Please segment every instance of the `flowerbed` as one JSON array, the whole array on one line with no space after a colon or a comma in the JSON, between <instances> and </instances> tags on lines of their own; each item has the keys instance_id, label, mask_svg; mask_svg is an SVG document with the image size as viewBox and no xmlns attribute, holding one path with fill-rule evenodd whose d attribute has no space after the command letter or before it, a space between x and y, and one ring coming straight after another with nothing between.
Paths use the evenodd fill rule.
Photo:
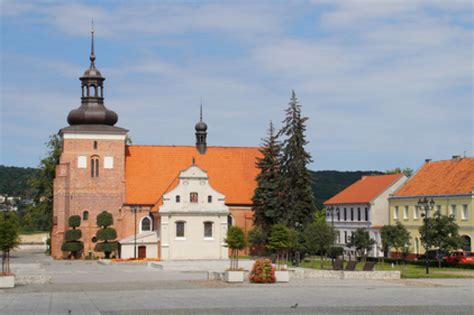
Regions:
<instances>
[{"instance_id":1,"label":"flowerbed","mask_svg":"<svg viewBox=\"0 0 474 315\"><path fill-rule=\"evenodd\" d=\"M114 258L116 259L111 259L112 262L143 262L156 261L160 261L160 259L158 258L143 258L139 259L129 258L124 259L120 258Z\"/></svg>"}]
</instances>

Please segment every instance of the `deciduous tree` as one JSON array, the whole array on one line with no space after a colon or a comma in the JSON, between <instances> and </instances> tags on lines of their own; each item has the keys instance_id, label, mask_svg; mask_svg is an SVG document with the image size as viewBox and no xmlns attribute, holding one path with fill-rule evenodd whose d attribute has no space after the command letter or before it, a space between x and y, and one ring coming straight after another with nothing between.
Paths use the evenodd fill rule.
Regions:
<instances>
[{"instance_id":1,"label":"deciduous tree","mask_svg":"<svg viewBox=\"0 0 474 315\"><path fill-rule=\"evenodd\" d=\"M306 227L303 233L303 236L305 247L308 253L313 255L320 254L321 269L323 268L323 264L324 258L334 243L336 235L334 230L331 226L324 222L313 222Z\"/></svg>"},{"instance_id":2,"label":"deciduous tree","mask_svg":"<svg viewBox=\"0 0 474 315\"><path fill-rule=\"evenodd\" d=\"M358 228L355 232L351 237L349 243L346 245L349 247L355 248L357 254L357 252L363 255L361 255L363 258L365 262L367 256L367 252L371 249L375 242L376 241L371 238L370 239L370 235L367 229L362 228Z\"/></svg>"}]
</instances>

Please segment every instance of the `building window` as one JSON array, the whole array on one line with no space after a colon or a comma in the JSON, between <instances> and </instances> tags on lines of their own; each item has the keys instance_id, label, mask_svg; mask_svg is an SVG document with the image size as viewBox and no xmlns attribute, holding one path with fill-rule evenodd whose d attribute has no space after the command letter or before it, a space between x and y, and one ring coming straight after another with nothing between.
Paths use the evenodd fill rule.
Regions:
<instances>
[{"instance_id":1,"label":"building window","mask_svg":"<svg viewBox=\"0 0 474 315\"><path fill-rule=\"evenodd\" d=\"M369 214L368 207L365 207L365 220L368 221L369 221Z\"/></svg>"},{"instance_id":2,"label":"building window","mask_svg":"<svg viewBox=\"0 0 474 315\"><path fill-rule=\"evenodd\" d=\"M409 207L407 206L404 207L403 218L404 220L408 220L409 212Z\"/></svg>"},{"instance_id":3,"label":"building window","mask_svg":"<svg viewBox=\"0 0 474 315\"><path fill-rule=\"evenodd\" d=\"M340 221L340 212L338 208L337 211L337 220Z\"/></svg>"},{"instance_id":4,"label":"building window","mask_svg":"<svg viewBox=\"0 0 474 315\"><path fill-rule=\"evenodd\" d=\"M87 210L83 212L83 216L82 220L85 221L87 221L89 218L89 213Z\"/></svg>"},{"instance_id":5,"label":"building window","mask_svg":"<svg viewBox=\"0 0 474 315\"><path fill-rule=\"evenodd\" d=\"M93 144L93 148L96 149L98 148L98 144L97 141L94 141Z\"/></svg>"},{"instance_id":6,"label":"building window","mask_svg":"<svg viewBox=\"0 0 474 315\"><path fill-rule=\"evenodd\" d=\"M357 208L357 215L358 221L361 221L361 209L359 208Z\"/></svg>"},{"instance_id":7,"label":"building window","mask_svg":"<svg viewBox=\"0 0 474 315\"><path fill-rule=\"evenodd\" d=\"M393 216L394 220L398 220L398 206L395 206Z\"/></svg>"},{"instance_id":8,"label":"building window","mask_svg":"<svg viewBox=\"0 0 474 315\"><path fill-rule=\"evenodd\" d=\"M99 157L95 156L94 155L91 159L91 177L99 177Z\"/></svg>"},{"instance_id":9,"label":"building window","mask_svg":"<svg viewBox=\"0 0 474 315\"><path fill-rule=\"evenodd\" d=\"M212 203L212 197L210 194L208 197L208 203Z\"/></svg>"},{"instance_id":10,"label":"building window","mask_svg":"<svg viewBox=\"0 0 474 315\"><path fill-rule=\"evenodd\" d=\"M197 203L198 201L198 193L194 192L190 193L190 202L193 203Z\"/></svg>"},{"instance_id":11,"label":"building window","mask_svg":"<svg viewBox=\"0 0 474 315\"><path fill-rule=\"evenodd\" d=\"M413 214L413 218L416 220L418 219L419 215L419 207L417 206L415 206Z\"/></svg>"},{"instance_id":12,"label":"building window","mask_svg":"<svg viewBox=\"0 0 474 315\"><path fill-rule=\"evenodd\" d=\"M456 205L451 205L450 211L450 215L454 217L455 219L456 217Z\"/></svg>"},{"instance_id":13,"label":"building window","mask_svg":"<svg viewBox=\"0 0 474 315\"><path fill-rule=\"evenodd\" d=\"M212 238L213 236L213 222L204 222L204 237L207 238Z\"/></svg>"},{"instance_id":14,"label":"building window","mask_svg":"<svg viewBox=\"0 0 474 315\"><path fill-rule=\"evenodd\" d=\"M467 220L468 218L468 205L464 204L462 207L462 211L461 216L462 220Z\"/></svg>"},{"instance_id":15,"label":"building window","mask_svg":"<svg viewBox=\"0 0 474 315\"><path fill-rule=\"evenodd\" d=\"M185 237L185 222L183 221L180 221L176 222L176 237Z\"/></svg>"},{"instance_id":16,"label":"building window","mask_svg":"<svg viewBox=\"0 0 474 315\"><path fill-rule=\"evenodd\" d=\"M344 243L347 244L348 242L348 235L347 231L344 231Z\"/></svg>"},{"instance_id":17,"label":"building window","mask_svg":"<svg viewBox=\"0 0 474 315\"><path fill-rule=\"evenodd\" d=\"M228 226L232 226L233 224L233 220L234 222L232 215L229 214L227 217L227 222Z\"/></svg>"},{"instance_id":18,"label":"building window","mask_svg":"<svg viewBox=\"0 0 474 315\"><path fill-rule=\"evenodd\" d=\"M85 156L78 156L77 165L78 168L87 168L87 157Z\"/></svg>"},{"instance_id":19,"label":"building window","mask_svg":"<svg viewBox=\"0 0 474 315\"><path fill-rule=\"evenodd\" d=\"M354 221L354 209L352 208L350 209L351 221Z\"/></svg>"},{"instance_id":20,"label":"building window","mask_svg":"<svg viewBox=\"0 0 474 315\"><path fill-rule=\"evenodd\" d=\"M144 217L141 221L140 230L141 232L150 231L152 230L151 221L152 220L148 217Z\"/></svg>"},{"instance_id":21,"label":"building window","mask_svg":"<svg viewBox=\"0 0 474 315\"><path fill-rule=\"evenodd\" d=\"M348 209L344 208L344 221L347 221L347 210Z\"/></svg>"},{"instance_id":22,"label":"building window","mask_svg":"<svg viewBox=\"0 0 474 315\"><path fill-rule=\"evenodd\" d=\"M180 203L180 196L178 195L175 196L175 201L176 203Z\"/></svg>"}]
</instances>

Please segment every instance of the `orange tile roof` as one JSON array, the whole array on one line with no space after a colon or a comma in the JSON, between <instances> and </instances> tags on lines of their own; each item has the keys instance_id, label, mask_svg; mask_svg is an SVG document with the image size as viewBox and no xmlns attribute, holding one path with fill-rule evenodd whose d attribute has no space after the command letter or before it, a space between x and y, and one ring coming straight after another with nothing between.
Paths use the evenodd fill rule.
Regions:
<instances>
[{"instance_id":1,"label":"orange tile roof","mask_svg":"<svg viewBox=\"0 0 474 315\"><path fill-rule=\"evenodd\" d=\"M199 154L194 146L152 146L132 145L127 147L125 166L125 177L126 199L125 204L154 204L160 201L163 194L176 186L179 173L191 165L194 157L197 166L208 172L210 185L217 190L225 195L227 204L240 204L251 205L251 201L256 185L255 179L258 173L256 166L256 158L260 156L259 147L209 147L205 155Z\"/></svg>"},{"instance_id":2,"label":"orange tile roof","mask_svg":"<svg viewBox=\"0 0 474 315\"><path fill-rule=\"evenodd\" d=\"M427 162L423 165L412 178L409 179L405 185L394 194L395 197L400 197L430 195L441 195L462 194L471 193L474 187L474 158L462 158L458 159Z\"/></svg>"},{"instance_id":3,"label":"orange tile roof","mask_svg":"<svg viewBox=\"0 0 474 315\"><path fill-rule=\"evenodd\" d=\"M334 196L325 202L323 203L326 205L345 204L368 203L370 202L389 187L390 185L404 175L401 174L390 174L386 175L364 176L359 180Z\"/></svg>"}]
</instances>

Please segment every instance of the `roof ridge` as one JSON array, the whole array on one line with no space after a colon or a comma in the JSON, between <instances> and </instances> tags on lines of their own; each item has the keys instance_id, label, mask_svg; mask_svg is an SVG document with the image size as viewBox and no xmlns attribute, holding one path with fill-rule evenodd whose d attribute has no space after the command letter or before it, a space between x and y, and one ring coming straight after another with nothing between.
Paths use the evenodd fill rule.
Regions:
<instances>
[{"instance_id":1,"label":"roof ridge","mask_svg":"<svg viewBox=\"0 0 474 315\"><path fill-rule=\"evenodd\" d=\"M137 144L130 144L132 145L127 145L127 147L176 147L191 148L195 148L195 146L193 145L155 145ZM231 148L250 149L259 149L262 147L256 146L221 146L215 145L213 146L207 146L207 148Z\"/></svg>"}]
</instances>

